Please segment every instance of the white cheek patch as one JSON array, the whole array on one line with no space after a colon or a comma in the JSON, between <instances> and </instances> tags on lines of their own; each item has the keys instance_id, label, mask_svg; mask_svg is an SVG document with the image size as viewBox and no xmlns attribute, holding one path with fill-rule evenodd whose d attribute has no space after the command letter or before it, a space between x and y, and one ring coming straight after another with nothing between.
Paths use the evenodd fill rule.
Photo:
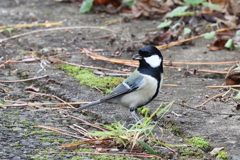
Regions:
<instances>
[{"instance_id":1,"label":"white cheek patch","mask_svg":"<svg viewBox=\"0 0 240 160\"><path fill-rule=\"evenodd\" d=\"M151 67L156 68L154 67L159 67L162 61L158 55L153 55L149 57L144 57L145 60Z\"/></svg>"}]
</instances>

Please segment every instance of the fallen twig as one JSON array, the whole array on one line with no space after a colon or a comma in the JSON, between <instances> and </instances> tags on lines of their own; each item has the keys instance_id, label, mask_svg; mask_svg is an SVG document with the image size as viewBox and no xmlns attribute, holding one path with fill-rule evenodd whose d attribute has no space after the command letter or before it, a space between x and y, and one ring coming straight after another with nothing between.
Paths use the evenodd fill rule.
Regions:
<instances>
[{"instance_id":1,"label":"fallen twig","mask_svg":"<svg viewBox=\"0 0 240 160\"><path fill-rule=\"evenodd\" d=\"M49 76L47 75L43 75L45 76L41 76L32 78L19 80L11 81L4 81L0 80L0 83L13 83L22 82L34 80L44 78Z\"/></svg>"},{"instance_id":2,"label":"fallen twig","mask_svg":"<svg viewBox=\"0 0 240 160\"><path fill-rule=\"evenodd\" d=\"M171 64L175 65L179 64L190 65L215 65L230 64L239 63L240 61L227 61L223 62L170 62ZM163 62L164 64L168 64L169 62Z\"/></svg>"},{"instance_id":3,"label":"fallen twig","mask_svg":"<svg viewBox=\"0 0 240 160\"><path fill-rule=\"evenodd\" d=\"M125 74L129 74L132 72L121 71L117 70L113 70L105 68L99 67L89 66L83 65L72 63L70 63L62 61L61 60L54 57L50 57L48 58L49 60L50 61L54 63L61 64L66 64L74 66L86 68L100 70L112 72Z\"/></svg>"},{"instance_id":4,"label":"fallen twig","mask_svg":"<svg viewBox=\"0 0 240 160\"><path fill-rule=\"evenodd\" d=\"M166 49L174 46L179 45L186 42L199 38L203 37L206 35L204 34L201 35L193 37L183 40L175 42L172 42L168 44L157 46L156 47L160 50ZM232 30L236 30L239 28L222 28L224 29L219 29L214 32L220 32Z\"/></svg>"},{"instance_id":5,"label":"fallen twig","mask_svg":"<svg viewBox=\"0 0 240 160\"><path fill-rule=\"evenodd\" d=\"M4 26L0 26L0 29L13 28L18 28L27 27L40 26L44 26L48 27L53 26L60 25L64 22L61 21L59 22L50 22L35 24L22 24L14 25Z\"/></svg>"},{"instance_id":6,"label":"fallen twig","mask_svg":"<svg viewBox=\"0 0 240 160\"><path fill-rule=\"evenodd\" d=\"M32 31L17 35L7 38L3 39L0 39L0 43L6 41L17 38L28 35L35 33L42 32L54 31L61 30L77 29L100 29L108 31L114 33L114 31L105 27L88 26L87 26L77 26L73 27L60 27L56 28L44 29Z\"/></svg>"},{"instance_id":7,"label":"fallen twig","mask_svg":"<svg viewBox=\"0 0 240 160\"><path fill-rule=\"evenodd\" d=\"M206 88L212 89L225 88L240 88L240 85L228 85L226 86L206 86Z\"/></svg>"},{"instance_id":8,"label":"fallen twig","mask_svg":"<svg viewBox=\"0 0 240 160\"><path fill-rule=\"evenodd\" d=\"M228 72L224 71L220 71L206 70L201 70L191 69L187 69L190 71L194 71L197 70L195 71L200 72L213 73L225 74ZM176 69L186 70L186 68L180 67L166 66L163 67L167 68Z\"/></svg>"},{"instance_id":9,"label":"fallen twig","mask_svg":"<svg viewBox=\"0 0 240 160\"><path fill-rule=\"evenodd\" d=\"M61 102L62 102L72 108L76 108L71 105L72 104L67 104L67 102L58 97L54 95L47 94L41 93L31 91L27 91L25 92L35 94L48 97L54 98L60 101Z\"/></svg>"},{"instance_id":10,"label":"fallen twig","mask_svg":"<svg viewBox=\"0 0 240 160\"><path fill-rule=\"evenodd\" d=\"M85 48L81 49L80 48L78 49L84 53L88 54L93 60L101 60L111 62L113 63L125 65L133 67L137 67L139 63L138 61L129 60L113 59L102 56L92 52ZM224 71L220 71L204 70L196 70L199 72L216 73L222 74L226 74L228 72ZM164 68L179 69L185 69L181 67L168 66L163 66ZM194 71L196 69L189 69L190 71ZM183 63L183 64L186 62L176 62L179 63ZM233 62L237 62L239 61L235 61ZM166 64L168 63L170 62L166 62ZM231 63L234 61L229 62ZM203 63L205 62L200 62ZM172 63L174 63L173 61ZM187 61L186 63L188 63ZM219 63L218 61L217 63Z\"/></svg>"},{"instance_id":11,"label":"fallen twig","mask_svg":"<svg viewBox=\"0 0 240 160\"><path fill-rule=\"evenodd\" d=\"M80 104L91 103L89 102L69 102L65 103L22 103L18 104L20 103L10 104L6 105L0 104L0 107L31 107L35 106L48 105L59 105L74 104ZM77 109L75 108L70 108L73 109Z\"/></svg>"},{"instance_id":12,"label":"fallen twig","mask_svg":"<svg viewBox=\"0 0 240 160\"><path fill-rule=\"evenodd\" d=\"M220 93L210 98L201 104L197 106L196 106L192 108L197 108L201 107L213 99L218 98L216 97L220 97L224 95L230 91L228 89L228 91Z\"/></svg>"},{"instance_id":13,"label":"fallen twig","mask_svg":"<svg viewBox=\"0 0 240 160\"><path fill-rule=\"evenodd\" d=\"M27 58L20 61L8 60L4 62L0 62L0 68L7 65L12 64L27 63L29 63L41 60L45 57L41 58L35 57L37 58Z\"/></svg>"},{"instance_id":14,"label":"fallen twig","mask_svg":"<svg viewBox=\"0 0 240 160\"><path fill-rule=\"evenodd\" d=\"M82 122L86 125L96 128L103 131L109 131L109 130L101 126L94 124L92 124L84 120L71 115L67 115L66 117L70 117L78 120Z\"/></svg>"},{"instance_id":15,"label":"fallen twig","mask_svg":"<svg viewBox=\"0 0 240 160\"><path fill-rule=\"evenodd\" d=\"M54 128L45 126L34 126L34 127L47 129L55 132L61 134L72 137L79 139L85 140L89 140L86 138L85 138L73 135L76 134L65 130L59 129Z\"/></svg>"},{"instance_id":16,"label":"fallen twig","mask_svg":"<svg viewBox=\"0 0 240 160\"><path fill-rule=\"evenodd\" d=\"M159 159L164 160L163 158L155 155L143 153L126 152L112 153L107 153L91 152L51 152L43 151L40 153L56 154L62 154L60 153L69 154L73 154L77 155L82 154L100 155L104 155L119 156L134 157L142 157L151 158L155 157L156 158L161 158Z\"/></svg>"}]
</instances>

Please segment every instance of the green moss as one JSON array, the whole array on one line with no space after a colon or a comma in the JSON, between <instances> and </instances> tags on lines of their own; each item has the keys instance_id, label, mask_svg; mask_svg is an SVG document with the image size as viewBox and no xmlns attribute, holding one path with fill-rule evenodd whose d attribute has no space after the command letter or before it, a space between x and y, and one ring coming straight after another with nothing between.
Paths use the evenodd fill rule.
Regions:
<instances>
[{"instance_id":1,"label":"green moss","mask_svg":"<svg viewBox=\"0 0 240 160\"><path fill-rule=\"evenodd\" d=\"M72 150L75 152L93 152L95 150L88 148L80 148L82 149L78 149Z\"/></svg>"},{"instance_id":2,"label":"green moss","mask_svg":"<svg viewBox=\"0 0 240 160\"><path fill-rule=\"evenodd\" d=\"M217 154L216 158L219 159L224 159L224 160L228 159L228 157L227 152L223 151L219 151Z\"/></svg>"},{"instance_id":3,"label":"green moss","mask_svg":"<svg viewBox=\"0 0 240 160\"><path fill-rule=\"evenodd\" d=\"M20 112L18 111L13 111L11 112L6 112L6 114L13 115L20 115ZM1 100L0 102L1 104Z\"/></svg>"},{"instance_id":4,"label":"green moss","mask_svg":"<svg viewBox=\"0 0 240 160\"><path fill-rule=\"evenodd\" d=\"M49 130L43 129L40 130L36 131L32 131L28 133L33 134L42 134L46 132L47 131Z\"/></svg>"},{"instance_id":5,"label":"green moss","mask_svg":"<svg viewBox=\"0 0 240 160\"><path fill-rule=\"evenodd\" d=\"M203 158L203 154L199 149L185 148L184 149L180 149L179 152L180 156L181 154L181 159L185 159L192 158L199 159Z\"/></svg>"},{"instance_id":6,"label":"green moss","mask_svg":"<svg viewBox=\"0 0 240 160\"><path fill-rule=\"evenodd\" d=\"M30 122L26 120L21 120L21 122L23 125L24 126L31 126Z\"/></svg>"},{"instance_id":7,"label":"green moss","mask_svg":"<svg viewBox=\"0 0 240 160\"><path fill-rule=\"evenodd\" d=\"M59 135L55 132L51 132L50 134L54 136Z\"/></svg>"},{"instance_id":8,"label":"green moss","mask_svg":"<svg viewBox=\"0 0 240 160\"><path fill-rule=\"evenodd\" d=\"M116 86L124 80L124 78L114 77L107 77L109 76L101 77L97 76L91 71L87 69L83 69L75 66L67 65L63 65L59 67L61 68L60 69L67 71L67 75L68 74L72 76L77 80L81 83L80 84L88 86L92 88L96 87L103 90L105 93L109 93L113 90L111 89Z\"/></svg>"},{"instance_id":9,"label":"green moss","mask_svg":"<svg viewBox=\"0 0 240 160\"><path fill-rule=\"evenodd\" d=\"M89 159L88 157L83 157L77 156L70 159L72 160L76 160Z\"/></svg>"},{"instance_id":10,"label":"green moss","mask_svg":"<svg viewBox=\"0 0 240 160\"><path fill-rule=\"evenodd\" d=\"M60 139L53 139L48 137L44 137L42 138L38 141L43 142L47 142L51 143L56 142L62 143L66 141L66 140L62 138Z\"/></svg>"},{"instance_id":11,"label":"green moss","mask_svg":"<svg viewBox=\"0 0 240 160\"><path fill-rule=\"evenodd\" d=\"M0 100L0 104L5 104L7 102L1 101Z\"/></svg>"},{"instance_id":12,"label":"green moss","mask_svg":"<svg viewBox=\"0 0 240 160\"><path fill-rule=\"evenodd\" d=\"M48 160L48 158L49 160L48 155L44 154L40 155L35 155L31 157L35 160Z\"/></svg>"},{"instance_id":13,"label":"green moss","mask_svg":"<svg viewBox=\"0 0 240 160\"><path fill-rule=\"evenodd\" d=\"M208 144L210 143L206 141L202 138L200 137L193 137L189 139L185 139L185 140L196 147L200 148L201 149L206 152L211 150L212 147Z\"/></svg>"},{"instance_id":14,"label":"green moss","mask_svg":"<svg viewBox=\"0 0 240 160\"><path fill-rule=\"evenodd\" d=\"M27 55L28 52L23 52L21 53L19 54L21 55Z\"/></svg>"},{"instance_id":15,"label":"green moss","mask_svg":"<svg viewBox=\"0 0 240 160\"><path fill-rule=\"evenodd\" d=\"M173 134L177 136L181 136L182 132L182 131L181 127L175 125L171 125L171 127L167 129L169 130L169 131L173 133Z\"/></svg>"},{"instance_id":16,"label":"green moss","mask_svg":"<svg viewBox=\"0 0 240 160\"><path fill-rule=\"evenodd\" d=\"M114 156L104 155L100 155L102 156L92 156L94 157L90 159L93 160L104 160L102 159L107 160L114 160L112 159L117 160L131 160L135 159L136 160L141 160L137 158L130 158L126 157Z\"/></svg>"}]
</instances>

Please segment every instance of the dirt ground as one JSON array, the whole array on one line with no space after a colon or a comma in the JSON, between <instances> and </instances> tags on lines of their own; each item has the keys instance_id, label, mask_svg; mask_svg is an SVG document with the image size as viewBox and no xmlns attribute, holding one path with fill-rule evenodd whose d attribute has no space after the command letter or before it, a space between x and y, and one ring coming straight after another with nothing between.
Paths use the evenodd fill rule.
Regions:
<instances>
[{"instance_id":1,"label":"dirt ground","mask_svg":"<svg viewBox=\"0 0 240 160\"><path fill-rule=\"evenodd\" d=\"M62 26L89 26L85 29L80 29L45 31L23 36L11 40L1 41L10 36L8 31L0 32L0 62L12 59L19 60L37 52L38 57L52 55L56 52L63 53L65 61L84 65L90 65L118 70L134 70L134 68L101 61L95 61L79 51L78 48L97 49L103 49L99 54L110 58L129 59L137 52L141 44L137 44L133 47L133 42L145 37L148 30L156 27L158 20L134 19L124 22L116 23L106 27L112 31L91 28L107 21L125 16L123 15L110 15L105 13L97 14L80 14L78 7L70 3L57 3L51 0L40 1L34 0L13 0L1 2L0 8L0 25L38 23L63 21ZM240 159L240 115L240 111L236 109L237 103L230 95L226 95L226 103L219 100L211 101L202 107L197 109L191 108L207 100L206 95L213 96L221 92L221 89L210 90L205 86L222 85L225 75L209 73L199 73L198 75L188 74L184 71L164 68L165 77L164 84L178 84L177 88L164 86L155 100L146 106L152 109L157 108L162 101L164 105L174 101L173 105L160 122L164 127L166 122L170 122L181 129L180 137L176 136L166 128L160 136L164 142L171 144L184 144L183 138L201 137L210 142L211 147L223 147L228 154L230 159ZM41 125L55 127L69 130L68 125L76 123L78 121L63 116L64 111L54 110L46 110L44 106L37 107L0 107L0 159L42 159L47 158L38 152L48 148L61 146L62 142L56 141L63 138L65 144L75 139L60 135L55 135L48 133L38 134L31 132L40 130L32 126ZM20 63L8 65L0 68L0 80L9 81L48 75L49 77L26 82L14 83L0 83L0 101L9 100L9 101L42 103L51 102L59 102L53 99L26 93L26 87L34 86L39 89L41 93L51 94L59 97L69 102L78 101L92 101L105 96L99 91L80 84L53 64L37 61L32 63ZM193 40L194 46L177 46L161 51L165 61L182 62L208 62L235 61L239 59L239 50L229 51L225 50L213 52L208 51L206 46L210 41L203 39ZM129 123L133 120L128 109L111 104L103 104L89 108L90 116L84 116L79 113L73 113L73 115L94 123L112 123L114 118L120 121L125 121ZM223 71L223 69L232 65L203 65L201 66L188 66L191 68ZM12 36L35 30L46 29L45 27L30 27L29 28L13 29ZM48 155L47 159L71 159L74 155L69 154L62 156L58 155ZM116 53L117 49L127 45L135 49L131 51L120 50L121 55ZM56 140L51 142L42 139L49 137ZM111 34L114 34L104 39L99 37ZM186 101L187 106L181 105ZM185 65L181 67L189 67Z\"/></svg>"}]
</instances>

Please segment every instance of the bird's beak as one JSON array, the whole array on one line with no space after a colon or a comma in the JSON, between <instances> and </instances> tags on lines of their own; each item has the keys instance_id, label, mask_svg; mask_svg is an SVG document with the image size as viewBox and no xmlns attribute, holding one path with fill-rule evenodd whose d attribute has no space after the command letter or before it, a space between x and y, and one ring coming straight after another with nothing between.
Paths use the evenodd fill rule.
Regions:
<instances>
[{"instance_id":1,"label":"bird's beak","mask_svg":"<svg viewBox=\"0 0 240 160\"><path fill-rule=\"evenodd\" d=\"M138 54L134 54L136 55L133 55L132 59L135 60L142 60L144 58Z\"/></svg>"}]
</instances>

